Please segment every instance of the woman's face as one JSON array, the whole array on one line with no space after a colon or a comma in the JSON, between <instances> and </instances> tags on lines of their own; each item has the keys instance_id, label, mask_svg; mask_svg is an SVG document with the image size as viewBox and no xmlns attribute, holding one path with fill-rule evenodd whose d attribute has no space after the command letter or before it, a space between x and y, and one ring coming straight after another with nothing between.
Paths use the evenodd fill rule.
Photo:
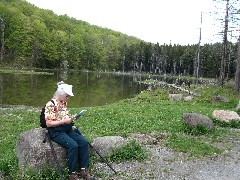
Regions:
<instances>
[{"instance_id":1,"label":"woman's face","mask_svg":"<svg viewBox=\"0 0 240 180\"><path fill-rule=\"evenodd\" d=\"M70 97L69 95L65 93L66 94L61 95L61 99L59 100L63 101L67 101Z\"/></svg>"}]
</instances>

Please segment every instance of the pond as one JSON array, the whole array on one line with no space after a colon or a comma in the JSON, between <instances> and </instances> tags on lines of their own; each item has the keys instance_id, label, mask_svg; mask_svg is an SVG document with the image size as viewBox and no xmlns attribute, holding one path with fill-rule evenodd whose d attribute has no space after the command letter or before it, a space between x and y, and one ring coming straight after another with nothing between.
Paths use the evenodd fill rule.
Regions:
<instances>
[{"instance_id":1,"label":"pond","mask_svg":"<svg viewBox=\"0 0 240 180\"><path fill-rule=\"evenodd\" d=\"M73 85L73 89L74 97L71 97L69 101L69 107L88 107L99 106L116 102L120 100L130 98L134 96L142 91L147 89L147 86L140 83L141 77L140 75L135 75L112 73L87 72L79 71L53 70L51 71L47 71L52 73L52 75L42 74L30 74L10 73L8 74L0 73L0 102L1 106L12 105L20 105L38 107L42 107L47 101L51 99L57 87L57 82L62 81L69 84Z\"/></svg>"},{"instance_id":2,"label":"pond","mask_svg":"<svg viewBox=\"0 0 240 180\"><path fill-rule=\"evenodd\" d=\"M79 71L61 70L50 70L41 72L50 73L52 75L31 73L27 74L15 73L0 73L0 106L19 105L38 107L41 107L45 105L47 101L51 99L57 87L57 82L61 81L73 85L73 89L74 97L71 97L68 103L69 107L88 107L99 106L113 103L123 99L131 98L138 94L142 91L147 89L149 85L145 85L140 81L150 80L154 80L177 84L182 84L183 82L193 84L200 84L207 83L200 79L190 80L183 77L178 77L151 75L147 75L131 73L118 73L96 72Z\"/></svg>"}]
</instances>

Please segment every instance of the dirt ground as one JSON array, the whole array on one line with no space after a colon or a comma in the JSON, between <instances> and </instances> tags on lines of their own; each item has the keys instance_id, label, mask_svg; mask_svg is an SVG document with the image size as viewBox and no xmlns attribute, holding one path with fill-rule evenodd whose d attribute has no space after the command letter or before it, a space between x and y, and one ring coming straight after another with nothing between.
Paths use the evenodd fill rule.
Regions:
<instances>
[{"instance_id":1,"label":"dirt ground","mask_svg":"<svg viewBox=\"0 0 240 180\"><path fill-rule=\"evenodd\" d=\"M175 152L159 145L145 145L145 148L151 152L149 158L142 162L128 162L117 164L112 164L113 168L118 172L116 176L111 169L103 163L99 163L94 166L94 171L104 173L104 178L96 178L99 179L126 180L142 180L146 179L165 180L240 180L240 137L228 137L225 142L214 144L214 146L220 147L224 147L225 151L220 155L195 159L189 157L187 154ZM140 139L144 139L142 136Z\"/></svg>"}]
</instances>

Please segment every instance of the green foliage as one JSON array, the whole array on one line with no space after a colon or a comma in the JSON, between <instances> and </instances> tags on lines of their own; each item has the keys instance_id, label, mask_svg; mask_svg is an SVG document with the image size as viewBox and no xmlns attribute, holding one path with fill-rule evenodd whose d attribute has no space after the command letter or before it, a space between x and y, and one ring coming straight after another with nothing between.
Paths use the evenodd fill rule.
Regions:
<instances>
[{"instance_id":1,"label":"green foliage","mask_svg":"<svg viewBox=\"0 0 240 180\"><path fill-rule=\"evenodd\" d=\"M235 95L232 87L224 86L226 87L221 87L216 85L212 86L210 86L210 85L203 88L200 89L202 90L196 90L201 92L200 93L201 96L195 98L195 101L199 103L203 103L206 105L213 106L220 109L224 109L235 110L237 102L239 101L239 99L238 95ZM214 102L213 99L214 96L224 96L229 99L229 102L222 103Z\"/></svg>"},{"instance_id":2,"label":"green foliage","mask_svg":"<svg viewBox=\"0 0 240 180\"><path fill-rule=\"evenodd\" d=\"M140 144L137 142L133 140L129 142L129 143L122 147L113 151L113 155L108 158L112 161L121 162L123 161L136 160L140 161L145 159L147 157L147 153L146 150L143 150Z\"/></svg>"},{"instance_id":3,"label":"green foliage","mask_svg":"<svg viewBox=\"0 0 240 180\"><path fill-rule=\"evenodd\" d=\"M214 120L214 123L220 127L227 127L240 129L240 122L235 120L231 120L230 122L225 122L218 120Z\"/></svg>"},{"instance_id":4,"label":"green foliage","mask_svg":"<svg viewBox=\"0 0 240 180\"><path fill-rule=\"evenodd\" d=\"M230 127L232 128L236 128L240 129L240 122L235 120L231 120L233 121L230 121Z\"/></svg>"},{"instance_id":5,"label":"green foliage","mask_svg":"<svg viewBox=\"0 0 240 180\"><path fill-rule=\"evenodd\" d=\"M191 45L184 46L176 45L162 45L145 42L135 37L124 34L119 32L89 24L89 23L69 17L65 15L58 16L51 11L38 8L25 1L6 1L0 2L0 16L4 25L4 51L2 64L21 68L26 66L30 67L45 68L53 69L58 68L83 69L92 70L107 71L137 72L182 75L193 75L197 45ZM201 76L214 78L219 74L222 43L216 43L214 44L205 44L201 46L200 56L201 62ZM228 77L234 77L234 61L237 56L237 43L231 44L231 57L229 60L229 68ZM67 66L62 66L65 62Z\"/></svg>"},{"instance_id":6,"label":"green foliage","mask_svg":"<svg viewBox=\"0 0 240 180\"><path fill-rule=\"evenodd\" d=\"M12 171L13 172L16 170L17 166L17 160L14 155L14 152L8 152L9 153L4 153L4 157L3 155L0 159L0 171L3 172L4 172L4 174L8 176L12 175ZM2 145L8 147L10 147L5 144ZM7 151L7 149L5 150Z\"/></svg>"},{"instance_id":7,"label":"green foliage","mask_svg":"<svg viewBox=\"0 0 240 180\"><path fill-rule=\"evenodd\" d=\"M140 41L138 38L133 37L129 37L124 34L107 29L102 28L97 26L93 26L86 22L69 17L66 15L58 16L51 11L41 9L34 6L25 1L16 1L12 2L0 2L0 17L4 25L4 39L5 43L4 46L3 63L11 66L18 67L28 66L42 68L60 68L64 62L68 62L68 68L75 69L103 70L108 69L117 69L117 65L121 60L121 50L124 46L120 43L121 39L124 39L125 44L135 44ZM114 65L113 67L109 67L109 64ZM113 64L113 60L118 62Z\"/></svg>"},{"instance_id":8,"label":"green foliage","mask_svg":"<svg viewBox=\"0 0 240 180\"><path fill-rule=\"evenodd\" d=\"M16 179L23 179L32 180L36 179L43 180L48 180L61 179L61 176L59 172L55 171L55 169L49 168L45 168L38 171L37 172L27 168L23 170L22 171L24 172L20 172L13 178ZM67 169L62 169L62 174L63 172L64 177L68 177L68 173Z\"/></svg>"},{"instance_id":9,"label":"green foliage","mask_svg":"<svg viewBox=\"0 0 240 180\"><path fill-rule=\"evenodd\" d=\"M196 135L194 136L203 135L211 132L213 130L208 130L208 128L203 125L198 125L195 127L190 127L186 125L185 129L184 127L184 132L187 134Z\"/></svg>"}]
</instances>

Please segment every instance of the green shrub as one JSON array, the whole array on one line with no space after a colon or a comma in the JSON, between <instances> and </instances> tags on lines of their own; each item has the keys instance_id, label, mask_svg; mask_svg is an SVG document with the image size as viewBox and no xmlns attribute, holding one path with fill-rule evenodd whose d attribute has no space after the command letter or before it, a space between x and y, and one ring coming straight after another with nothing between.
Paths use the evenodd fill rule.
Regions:
<instances>
[{"instance_id":1,"label":"green shrub","mask_svg":"<svg viewBox=\"0 0 240 180\"><path fill-rule=\"evenodd\" d=\"M29 170L31 169L26 169L20 173L18 173L17 177L14 178L16 179L36 180L34 179L42 180L50 180L61 179L61 175L60 172L56 171L55 169L49 168L45 168L37 172L35 171ZM63 169L62 167L62 171L63 175L65 178L68 177L67 169Z\"/></svg>"},{"instance_id":2,"label":"green shrub","mask_svg":"<svg viewBox=\"0 0 240 180\"><path fill-rule=\"evenodd\" d=\"M8 176L12 174L12 171L14 171L18 168L17 165L17 160L14 155L15 154L10 155L12 154L5 154L5 156L2 156L0 162L0 172L4 173L4 175Z\"/></svg>"},{"instance_id":3,"label":"green shrub","mask_svg":"<svg viewBox=\"0 0 240 180\"><path fill-rule=\"evenodd\" d=\"M206 134L211 132L211 130L209 130L206 126L202 125L198 125L194 127L189 127L187 124L184 129L184 132L187 134L189 134L197 136Z\"/></svg>"},{"instance_id":4,"label":"green shrub","mask_svg":"<svg viewBox=\"0 0 240 180\"><path fill-rule=\"evenodd\" d=\"M129 142L129 143L122 147L113 151L113 155L111 157L110 155L110 160L113 161L120 162L130 160L136 160L140 161L145 159L147 156L147 152L141 148L141 145L134 140L133 140Z\"/></svg>"},{"instance_id":5,"label":"green shrub","mask_svg":"<svg viewBox=\"0 0 240 180\"><path fill-rule=\"evenodd\" d=\"M233 120L229 122L225 122L217 120L214 120L214 123L220 127L223 127L228 128L226 127L231 128L238 128L239 130L240 126L240 122L235 120Z\"/></svg>"}]
</instances>

